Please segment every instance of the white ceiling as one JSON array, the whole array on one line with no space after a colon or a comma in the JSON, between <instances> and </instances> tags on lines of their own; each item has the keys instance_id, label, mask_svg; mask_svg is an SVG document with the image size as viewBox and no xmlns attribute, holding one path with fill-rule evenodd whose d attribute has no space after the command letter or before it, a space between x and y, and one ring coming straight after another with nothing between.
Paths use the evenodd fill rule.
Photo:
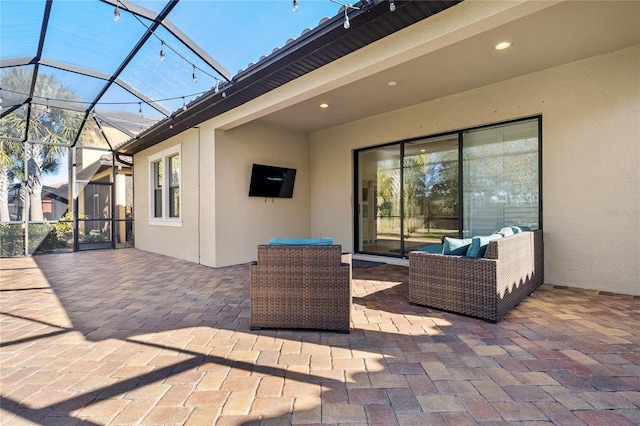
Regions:
<instances>
[{"instance_id":1,"label":"white ceiling","mask_svg":"<svg viewBox=\"0 0 640 426\"><path fill-rule=\"evenodd\" d=\"M491 84L570 62L640 44L640 1L566 1L470 37L441 49L285 108L263 117L263 121L291 128L312 131L334 126ZM497 51L493 48L496 43L506 39L514 44L507 50ZM318 108L323 101L332 106L324 111ZM389 80L398 81L394 88L386 85Z\"/></svg>"}]
</instances>

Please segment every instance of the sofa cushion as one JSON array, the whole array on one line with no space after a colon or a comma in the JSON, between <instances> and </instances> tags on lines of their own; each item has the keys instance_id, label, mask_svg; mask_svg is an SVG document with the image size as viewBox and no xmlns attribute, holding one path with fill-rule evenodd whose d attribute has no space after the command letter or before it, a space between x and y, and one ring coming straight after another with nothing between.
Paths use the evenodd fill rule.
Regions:
<instances>
[{"instance_id":1,"label":"sofa cushion","mask_svg":"<svg viewBox=\"0 0 640 426\"><path fill-rule=\"evenodd\" d=\"M504 237L515 234L516 233L513 229L512 227L504 227L495 233L498 234L499 234Z\"/></svg>"},{"instance_id":2,"label":"sofa cushion","mask_svg":"<svg viewBox=\"0 0 640 426\"><path fill-rule=\"evenodd\" d=\"M514 234L522 233L523 232L522 228L521 228L517 226L512 226L511 228Z\"/></svg>"},{"instance_id":3,"label":"sofa cushion","mask_svg":"<svg viewBox=\"0 0 640 426\"><path fill-rule=\"evenodd\" d=\"M494 234L487 236L479 236L473 237L471 242L466 253L466 257L477 257L475 258L483 257L486 251L486 249L490 241L497 239L502 238L502 235L498 234Z\"/></svg>"},{"instance_id":4,"label":"sofa cushion","mask_svg":"<svg viewBox=\"0 0 640 426\"><path fill-rule=\"evenodd\" d=\"M443 247L442 253L450 255L458 255L465 256L472 240L471 238L460 239L458 238L445 237Z\"/></svg>"},{"instance_id":5,"label":"sofa cushion","mask_svg":"<svg viewBox=\"0 0 640 426\"><path fill-rule=\"evenodd\" d=\"M328 237L323 238L273 238L269 241L269 245L333 245L333 239Z\"/></svg>"},{"instance_id":6,"label":"sofa cushion","mask_svg":"<svg viewBox=\"0 0 640 426\"><path fill-rule=\"evenodd\" d=\"M437 254L443 254L443 245L441 244L429 244L431 245L422 246L417 249L417 251L418 251Z\"/></svg>"}]
</instances>

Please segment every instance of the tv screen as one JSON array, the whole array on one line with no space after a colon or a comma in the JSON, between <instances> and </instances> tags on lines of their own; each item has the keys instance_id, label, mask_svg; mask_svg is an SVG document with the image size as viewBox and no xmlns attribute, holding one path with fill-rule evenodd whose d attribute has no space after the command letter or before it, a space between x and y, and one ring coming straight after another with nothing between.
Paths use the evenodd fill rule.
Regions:
<instances>
[{"instance_id":1,"label":"tv screen","mask_svg":"<svg viewBox=\"0 0 640 426\"><path fill-rule=\"evenodd\" d=\"M296 172L296 169L257 164L253 164L252 169L249 192L249 196L276 198L292 198Z\"/></svg>"}]
</instances>

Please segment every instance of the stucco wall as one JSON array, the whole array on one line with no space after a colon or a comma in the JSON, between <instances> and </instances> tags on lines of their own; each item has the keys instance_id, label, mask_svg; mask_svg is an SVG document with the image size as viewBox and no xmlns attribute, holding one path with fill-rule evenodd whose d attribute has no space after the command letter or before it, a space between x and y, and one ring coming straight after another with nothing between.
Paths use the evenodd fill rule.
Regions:
<instances>
[{"instance_id":1,"label":"stucco wall","mask_svg":"<svg viewBox=\"0 0 640 426\"><path fill-rule=\"evenodd\" d=\"M134 208L135 246L140 249L170 256L198 263L198 166L198 129L189 129L181 134L153 147L134 155L134 189L135 199ZM181 198L182 226L165 226L153 225L149 223L150 180L149 157L181 143Z\"/></svg>"},{"instance_id":2,"label":"stucco wall","mask_svg":"<svg viewBox=\"0 0 640 426\"><path fill-rule=\"evenodd\" d=\"M312 134L311 139L311 233L334 236L347 250L352 250L353 149L540 114L543 121L543 226L545 234L545 278L546 283L630 294L640 294L640 46L631 48L554 68Z\"/></svg>"},{"instance_id":3,"label":"stucco wall","mask_svg":"<svg viewBox=\"0 0 640 426\"><path fill-rule=\"evenodd\" d=\"M309 152L309 139L306 132L287 130L265 124L251 123L229 131L216 131L215 174L216 213L215 220L215 241L207 241L206 244L215 244L216 259L215 264L205 263L215 267L249 262L256 259L256 245L268 243L271 237L310 237ZM282 198L268 199L248 196L252 163L294 168L297 170L293 196L291 199ZM204 186L209 187L212 182L203 182Z\"/></svg>"},{"instance_id":4,"label":"stucco wall","mask_svg":"<svg viewBox=\"0 0 640 426\"><path fill-rule=\"evenodd\" d=\"M134 171L136 248L168 255L209 266L218 267L255 261L257 245L267 243L271 237L310 237L309 140L307 132L293 131L258 123L247 124L230 131L216 130L214 124L206 123L197 128L190 129L163 143L136 154ZM179 143L182 150L181 184L182 198L182 227L149 225L149 157ZM252 163L280 166L297 169L293 199L267 199L248 196Z\"/></svg>"}]
</instances>

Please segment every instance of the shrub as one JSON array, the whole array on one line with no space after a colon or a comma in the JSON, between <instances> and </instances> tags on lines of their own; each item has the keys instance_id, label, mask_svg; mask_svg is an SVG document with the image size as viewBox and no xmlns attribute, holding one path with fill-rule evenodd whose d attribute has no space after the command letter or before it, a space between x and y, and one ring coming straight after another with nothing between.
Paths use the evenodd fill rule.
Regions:
<instances>
[{"instance_id":1,"label":"shrub","mask_svg":"<svg viewBox=\"0 0 640 426\"><path fill-rule=\"evenodd\" d=\"M2 223L0 226L0 257L6 257L19 256L24 255L24 238L22 224L14 224Z\"/></svg>"}]
</instances>

